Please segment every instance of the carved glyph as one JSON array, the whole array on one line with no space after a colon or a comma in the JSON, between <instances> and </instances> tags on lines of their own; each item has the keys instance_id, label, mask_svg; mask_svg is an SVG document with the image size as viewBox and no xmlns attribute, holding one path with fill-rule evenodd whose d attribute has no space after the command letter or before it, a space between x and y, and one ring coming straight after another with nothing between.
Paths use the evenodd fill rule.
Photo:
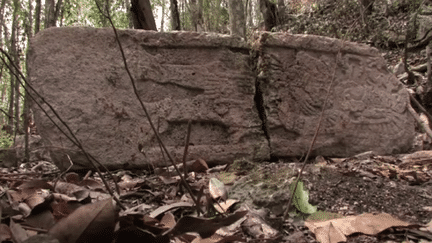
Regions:
<instances>
[{"instance_id":1,"label":"carved glyph","mask_svg":"<svg viewBox=\"0 0 432 243\"><path fill-rule=\"evenodd\" d=\"M267 127L273 153L277 156L295 156L305 152L316 129L328 90L330 92L316 145L315 153L337 156L348 156L355 152L373 150L383 153L402 152L410 147L414 133L413 121L406 108L410 98L403 87L387 69L384 61L380 56L367 53L348 51L342 47L340 53L336 50L332 51L304 49L302 44L288 48L283 48L270 42L266 46L265 52L262 56L261 67L265 74L261 80L264 94L264 104L267 110ZM332 88L329 87L333 79ZM319 42L319 38L313 41Z\"/></svg>"},{"instance_id":2,"label":"carved glyph","mask_svg":"<svg viewBox=\"0 0 432 243\"><path fill-rule=\"evenodd\" d=\"M188 159L202 158L210 164L228 163L240 158L260 161L267 160L273 155L278 158L304 155L314 134L321 110L325 109L322 126L313 153L325 156L348 156L368 150L384 153L402 152L410 148L414 134L414 122L407 112L408 94L387 70L384 61L376 50L366 46L323 37L280 34L257 33L257 41L246 42L236 37L207 33L185 32L161 33L150 31L118 30L130 71L135 81L137 93L144 103L162 139L177 162L182 161L187 127L190 119L192 127ZM50 28L41 32L32 40L29 55L29 72L31 84L55 109L90 153L109 168L146 168L150 165L163 166L166 161L133 90L111 29L75 28ZM56 164L64 169L68 167L70 157L75 166L90 167L85 156L58 130L34 103L35 120L41 135L51 150L51 157ZM324 108L325 98L330 89L329 101ZM334 85L329 89L332 79Z\"/></svg>"}]
</instances>

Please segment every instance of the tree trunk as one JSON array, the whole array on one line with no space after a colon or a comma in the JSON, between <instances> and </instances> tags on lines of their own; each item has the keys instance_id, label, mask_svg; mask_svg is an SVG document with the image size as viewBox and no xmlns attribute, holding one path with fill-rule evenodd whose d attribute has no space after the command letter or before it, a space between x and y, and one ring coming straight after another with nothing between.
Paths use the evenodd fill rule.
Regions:
<instances>
[{"instance_id":1,"label":"tree trunk","mask_svg":"<svg viewBox=\"0 0 432 243\"><path fill-rule=\"evenodd\" d=\"M6 0L2 0L1 2L0 11L0 47L3 47L3 39L1 34L2 32L3 25L5 24L4 17L4 11Z\"/></svg>"},{"instance_id":2,"label":"tree trunk","mask_svg":"<svg viewBox=\"0 0 432 243\"><path fill-rule=\"evenodd\" d=\"M165 15L165 0L162 0L162 8L161 13L162 11L161 15L161 19L160 32L164 32L164 21L165 17L164 19Z\"/></svg>"},{"instance_id":3,"label":"tree trunk","mask_svg":"<svg viewBox=\"0 0 432 243\"><path fill-rule=\"evenodd\" d=\"M241 37L245 38L246 34L246 26L245 19L243 2L238 0L229 0L229 9L230 29L230 34L233 35L237 35Z\"/></svg>"},{"instance_id":4,"label":"tree trunk","mask_svg":"<svg viewBox=\"0 0 432 243\"><path fill-rule=\"evenodd\" d=\"M135 29L156 30L157 30L153 14L149 0L132 0L131 3L131 13L133 21L134 27Z\"/></svg>"},{"instance_id":5,"label":"tree trunk","mask_svg":"<svg viewBox=\"0 0 432 243\"><path fill-rule=\"evenodd\" d=\"M133 27L133 18L132 13L131 11L127 11L128 25L128 26L131 30ZM125 8L128 10L132 9L131 8L130 0L125 0Z\"/></svg>"},{"instance_id":6,"label":"tree trunk","mask_svg":"<svg viewBox=\"0 0 432 243\"><path fill-rule=\"evenodd\" d=\"M14 84L14 78L12 73L11 72L10 83L10 88L9 101L8 118L8 124L10 132L11 135L12 133L13 129L13 125L14 119L13 121L14 107L14 97L15 93Z\"/></svg>"},{"instance_id":7,"label":"tree trunk","mask_svg":"<svg viewBox=\"0 0 432 243\"><path fill-rule=\"evenodd\" d=\"M24 106L23 110L24 128L25 137L24 140L25 141L24 148L24 152L25 156L24 160L25 162L29 162L30 158L29 143L29 111L30 103L29 105L30 100L29 96L27 92L27 89L25 89ZM33 30L33 12L32 14L33 8L32 1L29 1L29 11L28 20L27 35L27 45L29 46L30 42L30 38L34 35L32 34ZM28 57L29 52L27 52L26 56L26 60L29 60ZM23 85L27 86L27 83ZM27 70L27 66L26 64L26 68Z\"/></svg>"},{"instance_id":8,"label":"tree trunk","mask_svg":"<svg viewBox=\"0 0 432 243\"><path fill-rule=\"evenodd\" d=\"M3 85L1 90L0 93L0 102L4 104L6 97L7 86L5 85ZM2 114L0 117L0 124L7 124L5 117ZM0 79L4 78L3 77L4 66L3 63L0 67ZM5 116L9 115L4 110L0 110L0 112L4 113ZM0 126L0 129L2 129L2 126Z\"/></svg>"},{"instance_id":9,"label":"tree trunk","mask_svg":"<svg viewBox=\"0 0 432 243\"><path fill-rule=\"evenodd\" d=\"M204 31L203 30L203 25L202 27L203 21L203 15L202 8L203 3L202 0L190 0L190 12L192 20L192 23L195 31L200 32Z\"/></svg>"},{"instance_id":10,"label":"tree trunk","mask_svg":"<svg viewBox=\"0 0 432 243\"><path fill-rule=\"evenodd\" d=\"M10 135L11 133L12 135L13 128L14 100L15 93L14 84L14 78L13 74L11 70L9 70L10 75L9 100L8 98L9 103L8 108L7 114L8 112L8 120L7 124L8 124L6 129ZM7 25L3 25L4 29L4 39L7 40L10 38ZM11 65L10 61L8 61L8 65L10 66Z\"/></svg>"},{"instance_id":11,"label":"tree trunk","mask_svg":"<svg viewBox=\"0 0 432 243\"><path fill-rule=\"evenodd\" d=\"M40 28L40 22L41 6L41 0L36 0L35 17L35 34L37 34L39 32Z\"/></svg>"},{"instance_id":12,"label":"tree trunk","mask_svg":"<svg viewBox=\"0 0 432 243\"><path fill-rule=\"evenodd\" d=\"M277 17L276 6L274 3L269 0L259 0L260 8L260 10L263 16L265 28L266 31L271 31L274 27L278 25Z\"/></svg>"},{"instance_id":13,"label":"tree trunk","mask_svg":"<svg viewBox=\"0 0 432 243\"><path fill-rule=\"evenodd\" d=\"M248 28L252 28L254 26L253 21L253 13L252 4L252 0L246 0L246 8L247 24Z\"/></svg>"},{"instance_id":14,"label":"tree trunk","mask_svg":"<svg viewBox=\"0 0 432 243\"><path fill-rule=\"evenodd\" d=\"M171 26L172 30L181 30L180 15L179 16L178 5L177 0L170 0L170 4L171 20Z\"/></svg>"},{"instance_id":15,"label":"tree trunk","mask_svg":"<svg viewBox=\"0 0 432 243\"><path fill-rule=\"evenodd\" d=\"M27 22L28 20L28 25L26 26L26 30L28 41L33 35L33 8L32 1L29 1L29 11L28 18Z\"/></svg>"},{"instance_id":16,"label":"tree trunk","mask_svg":"<svg viewBox=\"0 0 432 243\"><path fill-rule=\"evenodd\" d=\"M277 15L278 19L279 25L284 24L286 24L286 19L287 21L286 14L286 7L284 1L285 0L278 0L278 17Z\"/></svg>"},{"instance_id":17,"label":"tree trunk","mask_svg":"<svg viewBox=\"0 0 432 243\"><path fill-rule=\"evenodd\" d=\"M4 48L3 47L3 39L2 35L3 31L3 25L5 25L4 16L4 9L6 1L7 0L1 0L0 11L0 47ZM7 85L5 84L2 88L1 93L0 102L4 104L5 102L7 90ZM3 77L3 72L5 67L6 66L2 63L0 67L0 79L4 78ZM0 120L0 124L7 124L6 120L2 118ZM5 113L6 116L10 114ZM1 125L0 128L1 129L2 129Z\"/></svg>"},{"instance_id":18,"label":"tree trunk","mask_svg":"<svg viewBox=\"0 0 432 243\"><path fill-rule=\"evenodd\" d=\"M54 11L55 4L54 0L46 0L45 5L45 29L50 28L48 27L53 27L55 26L55 22L54 15L55 9Z\"/></svg>"},{"instance_id":19,"label":"tree trunk","mask_svg":"<svg viewBox=\"0 0 432 243\"><path fill-rule=\"evenodd\" d=\"M203 9L203 0L198 0L198 8L197 29L198 32L203 32L204 30L204 26Z\"/></svg>"},{"instance_id":20,"label":"tree trunk","mask_svg":"<svg viewBox=\"0 0 432 243\"><path fill-rule=\"evenodd\" d=\"M59 17L60 11L62 4L62 0L58 0L57 4L56 5L53 18L52 23L54 24L51 26L56 26L56 22Z\"/></svg>"},{"instance_id":21,"label":"tree trunk","mask_svg":"<svg viewBox=\"0 0 432 243\"><path fill-rule=\"evenodd\" d=\"M14 8L12 24L11 43L11 53L10 53L13 61L16 67L19 67L19 59L17 49L17 44L18 20L18 11L20 7L20 5L19 0L14 0ZM20 130L20 107L19 103L20 99L19 83L16 77L14 75L13 77L13 87L15 95L14 96L15 101L14 102L15 108L14 106L15 126L15 131L19 132ZM16 73L15 69L13 72Z\"/></svg>"},{"instance_id":22,"label":"tree trunk","mask_svg":"<svg viewBox=\"0 0 432 243\"><path fill-rule=\"evenodd\" d=\"M431 49L432 44L429 44L426 48L427 65L427 82L430 84L432 84L432 67L431 63L432 53L432 47Z\"/></svg>"},{"instance_id":23,"label":"tree trunk","mask_svg":"<svg viewBox=\"0 0 432 243\"><path fill-rule=\"evenodd\" d=\"M98 5L101 6L102 12L103 10L106 14L109 11L111 11L111 1L109 0L95 0ZM100 26L103 27L109 27L111 26L109 20L104 16L102 14L98 14L97 16L99 20Z\"/></svg>"}]
</instances>

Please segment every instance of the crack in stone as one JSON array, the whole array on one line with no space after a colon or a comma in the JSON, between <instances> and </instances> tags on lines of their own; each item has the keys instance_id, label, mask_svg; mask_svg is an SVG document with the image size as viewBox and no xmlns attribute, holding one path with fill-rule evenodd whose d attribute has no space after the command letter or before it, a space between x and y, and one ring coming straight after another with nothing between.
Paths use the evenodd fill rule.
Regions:
<instances>
[{"instance_id":1,"label":"crack in stone","mask_svg":"<svg viewBox=\"0 0 432 243\"><path fill-rule=\"evenodd\" d=\"M262 129L268 143L270 154L270 161L276 161L279 159L273 155L270 141L270 137L267 125L267 118L265 110L264 99L262 89L262 82L258 76L258 72L257 71L259 55L255 53L251 55L251 59L253 60L253 68L252 68L255 74L255 88L254 101L258 114L262 124Z\"/></svg>"}]
</instances>

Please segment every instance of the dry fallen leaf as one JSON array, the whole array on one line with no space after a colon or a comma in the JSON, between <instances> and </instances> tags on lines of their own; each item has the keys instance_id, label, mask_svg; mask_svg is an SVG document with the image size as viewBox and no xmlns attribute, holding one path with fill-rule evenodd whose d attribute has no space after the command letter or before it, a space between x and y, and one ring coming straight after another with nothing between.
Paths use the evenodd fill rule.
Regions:
<instances>
[{"instance_id":1,"label":"dry fallen leaf","mask_svg":"<svg viewBox=\"0 0 432 243\"><path fill-rule=\"evenodd\" d=\"M175 226L176 222L175 221L175 217L172 213L168 212L162 217L162 218L160 222L163 226L167 228L171 228Z\"/></svg>"},{"instance_id":2,"label":"dry fallen leaf","mask_svg":"<svg viewBox=\"0 0 432 243\"><path fill-rule=\"evenodd\" d=\"M225 218L203 219L189 216L185 216L180 219L175 226L175 227L164 233L163 235L169 235L173 237L186 233L191 232L197 232L201 238L207 238L213 235L219 228L230 225L234 223L238 220L246 215L248 211L243 211L241 212L237 212Z\"/></svg>"},{"instance_id":3,"label":"dry fallen leaf","mask_svg":"<svg viewBox=\"0 0 432 243\"><path fill-rule=\"evenodd\" d=\"M0 224L0 242L9 241L12 239L11 232L9 228L6 224Z\"/></svg>"},{"instance_id":4,"label":"dry fallen leaf","mask_svg":"<svg viewBox=\"0 0 432 243\"><path fill-rule=\"evenodd\" d=\"M219 204L215 203L214 206L216 210L220 213L224 213L227 212L230 207L234 205L234 204L239 202L239 200L231 199L229 199L224 202L220 202Z\"/></svg>"},{"instance_id":5,"label":"dry fallen leaf","mask_svg":"<svg viewBox=\"0 0 432 243\"><path fill-rule=\"evenodd\" d=\"M227 198L227 190L223 182L215 178L211 178L209 181L209 187L210 195L211 195L213 199L222 198L220 199L226 200Z\"/></svg>"},{"instance_id":6,"label":"dry fallen leaf","mask_svg":"<svg viewBox=\"0 0 432 243\"><path fill-rule=\"evenodd\" d=\"M83 206L77 209L66 218L57 223L54 227L50 229L48 233L59 240L62 243L96 242L111 242L113 235L114 227L117 219L118 213L113 203L112 199L108 199Z\"/></svg>"},{"instance_id":7,"label":"dry fallen leaf","mask_svg":"<svg viewBox=\"0 0 432 243\"><path fill-rule=\"evenodd\" d=\"M47 209L43 211L38 213L34 213L25 219L27 220L21 224L36 228L45 229L47 230L51 228L55 224L55 220L53 215L51 211Z\"/></svg>"},{"instance_id":8,"label":"dry fallen leaf","mask_svg":"<svg viewBox=\"0 0 432 243\"><path fill-rule=\"evenodd\" d=\"M204 160L200 158L192 162L188 167L188 171L200 172L204 172L208 170L209 169L207 164Z\"/></svg>"},{"instance_id":9,"label":"dry fallen leaf","mask_svg":"<svg viewBox=\"0 0 432 243\"><path fill-rule=\"evenodd\" d=\"M193 205L192 203L186 202L179 202L168 205L165 205L158 208L149 214L150 217L155 218L159 216L159 215L175 208L182 207L192 207Z\"/></svg>"},{"instance_id":10,"label":"dry fallen leaf","mask_svg":"<svg viewBox=\"0 0 432 243\"><path fill-rule=\"evenodd\" d=\"M74 192L85 190L87 190L85 187L79 186L75 184L64 182L57 182L55 189L55 193L56 192L70 196L72 196Z\"/></svg>"},{"instance_id":11,"label":"dry fallen leaf","mask_svg":"<svg viewBox=\"0 0 432 243\"><path fill-rule=\"evenodd\" d=\"M28 238L28 239L21 243L59 243L59 241L51 236L46 234L40 234Z\"/></svg>"},{"instance_id":12,"label":"dry fallen leaf","mask_svg":"<svg viewBox=\"0 0 432 243\"><path fill-rule=\"evenodd\" d=\"M28 236L26 232L21 226L21 225L16 223L12 220L10 220L10 230L15 243L21 243L27 239L28 237Z\"/></svg>"},{"instance_id":13,"label":"dry fallen leaf","mask_svg":"<svg viewBox=\"0 0 432 243\"><path fill-rule=\"evenodd\" d=\"M385 213L377 214L368 213L357 216L351 216L343 218L334 219L321 222L315 221L309 221L305 222L305 226L309 228L316 236L318 241L325 243L335 243L343 241L346 241L346 236L356 233L362 233L370 235L375 235L391 227L403 227L410 226L411 224L397 219L390 215Z\"/></svg>"},{"instance_id":14,"label":"dry fallen leaf","mask_svg":"<svg viewBox=\"0 0 432 243\"><path fill-rule=\"evenodd\" d=\"M253 238L258 239L264 238L267 239L275 239L280 235L279 231L278 231L272 227L260 217L260 216L255 213L250 212L245 220L242 224L242 226L247 234L252 236Z\"/></svg>"}]
</instances>

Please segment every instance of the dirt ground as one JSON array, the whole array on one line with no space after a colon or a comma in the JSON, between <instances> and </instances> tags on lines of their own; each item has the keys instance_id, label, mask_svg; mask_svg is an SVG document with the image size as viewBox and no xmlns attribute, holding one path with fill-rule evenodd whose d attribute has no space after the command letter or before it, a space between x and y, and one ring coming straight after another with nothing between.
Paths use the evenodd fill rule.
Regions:
<instances>
[{"instance_id":1,"label":"dirt ground","mask_svg":"<svg viewBox=\"0 0 432 243\"><path fill-rule=\"evenodd\" d=\"M406 222L407 226L385 228L374 235L356 233L348 236L345 242L356 243L432 242L432 234L427 231L419 231L420 227L432 222L432 150L424 150L404 155L381 156L368 152L349 158L326 158L318 156L307 163L301 177L307 197L307 202L319 211L331 216L322 221L349 216L358 216L367 213L379 214L386 213L399 220ZM195 192L204 193L208 201L200 206L218 205L227 202L219 199L217 203L209 199L220 189L211 189L212 180L217 179L224 183L216 187L227 191L227 199L239 200L226 208L226 212L231 215L243 211L242 207L246 206L247 215L245 221L240 222L233 231L238 240L221 242L280 242L313 243L318 242L317 237L307 225L311 220L308 214L303 214L292 205L285 221L282 220L291 195L290 186L300 174L302 163L290 161L266 162L251 162L244 159L239 159L228 165L222 165L208 169L191 166L188 181ZM172 213L179 219L194 213L189 207L194 204L179 187L180 180L175 172L166 173L162 171L138 171L120 170L113 173L118 180L120 200L128 209L140 208L130 214L151 215L163 208L173 207ZM17 175L25 177L13 180L8 174L13 174L10 169L4 168L3 178L4 188L15 188L11 185L20 180L31 181L31 177L39 174L34 172L42 168L44 172L44 178L51 182L59 179L58 171L48 162L34 164L24 164ZM68 172L64 177L63 185L70 185L66 188L74 188L85 180L70 180L80 175ZM94 174L92 183L97 185L88 196L101 194L104 186ZM271 226L274 234L266 234L265 225ZM210 220L216 216L208 214L199 220ZM369 228L370 219L361 218ZM185 203L190 206L173 206L178 203ZM58 215L54 207L49 212ZM203 211L209 213L211 206ZM127 240L119 240L116 242L130 242ZM202 165L197 159L193 162ZM220 242L211 240L201 242Z\"/></svg>"},{"instance_id":2,"label":"dirt ground","mask_svg":"<svg viewBox=\"0 0 432 243\"><path fill-rule=\"evenodd\" d=\"M413 224L424 225L432 220L432 180L430 180L432 169L432 162L411 158L406 158L371 156L366 155L362 158L339 159L319 158L313 163L307 164L301 179L309 192L309 203L316 206L318 210L339 214L345 216L367 213L387 213L399 219ZM370 236L362 234L355 234L348 237L348 242L419 242L421 237L411 236L404 230L400 231L389 229L375 236ZM300 229L303 233L303 242L317 242L314 235L304 226L297 227L288 224L284 228L287 235ZM281 163L259 165L268 168L263 170L274 170L275 166L280 172L288 167L300 171L301 163Z\"/></svg>"}]
</instances>

